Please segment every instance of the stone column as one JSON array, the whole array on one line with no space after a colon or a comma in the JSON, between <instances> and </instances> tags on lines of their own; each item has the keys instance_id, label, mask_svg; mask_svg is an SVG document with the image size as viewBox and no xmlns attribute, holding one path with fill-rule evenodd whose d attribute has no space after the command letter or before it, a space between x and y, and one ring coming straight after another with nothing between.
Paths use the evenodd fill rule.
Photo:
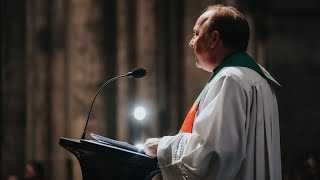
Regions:
<instances>
[{"instance_id":1,"label":"stone column","mask_svg":"<svg viewBox=\"0 0 320 180\"><path fill-rule=\"evenodd\" d=\"M79 139L82 133L91 103L97 91L106 80L114 75L107 70L111 70L116 59L108 59L113 49L106 49L111 46L107 44L106 39L110 36L114 36L114 32L104 32L111 23L105 20L105 10L107 3L103 1L73 0L75 1L70 1L69 17L69 22L67 28L67 54L68 68L67 68L69 80L68 92L69 94L65 101L69 101L68 113L68 137ZM96 99L88 126L86 135L90 140L90 133L92 132L103 135L107 134L107 125L109 120L108 115L108 106L114 106L114 102L107 99L107 93L112 96L114 96L111 83L111 85L102 90ZM81 179L80 166L76 159L72 156L73 159L72 164L74 174L73 175L74 179Z\"/></svg>"},{"instance_id":2,"label":"stone column","mask_svg":"<svg viewBox=\"0 0 320 180\"><path fill-rule=\"evenodd\" d=\"M141 139L142 143L146 137L154 137L158 135L157 121L158 121L157 114L158 116L158 108L156 100L156 70L155 53L156 49L155 34L155 0L137 0L137 40L136 44L137 48L137 66L146 68L148 73L146 77L142 79L137 80L137 86L138 90L136 98L134 103L137 105L141 105L145 107L147 112L146 119L142 122L134 122L137 123L142 123L137 127L143 129L141 135L137 134L136 141Z\"/></svg>"},{"instance_id":3,"label":"stone column","mask_svg":"<svg viewBox=\"0 0 320 180\"><path fill-rule=\"evenodd\" d=\"M130 0L117 0L117 33L116 35L117 39L117 71L121 74L125 73L132 70L133 65L135 58L129 55L132 50L134 42L130 41L133 35L131 31L133 27L129 25L132 21L130 23L130 18L135 18L133 14L130 14L130 8L132 9L135 7L130 7ZM130 118L129 113L130 96L132 96L132 91L134 87L132 85L134 79L124 79L117 82L117 118L116 120L117 124L116 129L117 135L117 139L123 141L128 141L130 132L128 127Z\"/></svg>"},{"instance_id":4,"label":"stone column","mask_svg":"<svg viewBox=\"0 0 320 180\"><path fill-rule=\"evenodd\" d=\"M184 99L183 95L184 89L183 87L184 81L183 75L184 69L182 68L184 60L183 54L184 48L184 5L183 1L177 0L178 1L160 0L156 0L156 33L155 37L156 39L156 52L157 82L157 104L159 121L158 122L158 127L160 135L176 134L177 133L184 115L182 112Z\"/></svg>"},{"instance_id":5,"label":"stone column","mask_svg":"<svg viewBox=\"0 0 320 180\"><path fill-rule=\"evenodd\" d=\"M66 28L66 24L69 24L68 17L68 1L60 0L52 1L51 12L51 18L52 43L51 70L51 78L50 80L52 89L50 94L51 102L50 109L52 117L51 116L52 124L51 122L50 146L46 148L50 149L50 177L54 177L51 179L62 179L60 180L68 179L68 175L69 168L67 164L67 159L71 156L67 150L58 145L59 137L68 137L67 129L68 125L67 123L68 119L67 120L68 103L67 99L69 93L67 88L69 80L67 68L68 67L67 58L66 60L67 53Z\"/></svg>"},{"instance_id":6,"label":"stone column","mask_svg":"<svg viewBox=\"0 0 320 180\"><path fill-rule=\"evenodd\" d=\"M185 97L184 95L185 91L184 86L186 82L186 78L184 76L185 69L183 67L185 60L185 50L184 48L186 44L185 35L189 30L184 28L185 24L185 18L186 14L185 9L185 1L181 0L177 0L175 1L169 1L169 8L170 16L169 20L170 26L169 30L170 30L169 40L167 44L170 56L168 63L169 70L168 85L168 101L170 114L169 119L170 120L169 127L170 127L166 132L169 134L174 134L178 132L180 128L185 116L184 111Z\"/></svg>"},{"instance_id":7,"label":"stone column","mask_svg":"<svg viewBox=\"0 0 320 180\"><path fill-rule=\"evenodd\" d=\"M50 176L50 164L49 160L51 155L50 153L51 141L50 137L52 128L51 113L51 96L50 98L52 88L51 83L51 50L51 41L50 8L50 1L33 0L35 1L28 1L27 6L27 50L27 61L26 65L27 73L26 75L27 79L26 93L28 106L27 107L26 141L26 160L36 160L43 164L46 171L46 176Z\"/></svg>"},{"instance_id":8,"label":"stone column","mask_svg":"<svg viewBox=\"0 0 320 180\"><path fill-rule=\"evenodd\" d=\"M26 144L24 140L26 119L26 104L25 85L26 87L25 52L26 45L25 38L26 38L25 31L25 12L26 14L25 6L26 2L17 0L5 1L1 1L1 106L0 145L1 156L0 159L0 179L6 179L8 175L15 175L22 176L24 168L25 148L24 148Z\"/></svg>"}]
</instances>

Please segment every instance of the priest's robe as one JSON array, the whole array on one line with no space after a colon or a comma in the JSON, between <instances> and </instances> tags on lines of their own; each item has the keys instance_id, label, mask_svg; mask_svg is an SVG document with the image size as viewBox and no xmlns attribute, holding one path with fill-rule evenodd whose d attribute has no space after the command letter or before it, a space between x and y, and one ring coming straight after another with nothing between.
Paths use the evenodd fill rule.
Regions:
<instances>
[{"instance_id":1,"label":"priest's robe","mask_svg":"<svg viewBox=\"0 0 320 180\"><path fill-rule=\"evenodd\" d=\"M200 102L191 133L180 133L174 136L165 136L161 138L157 150L157 156L163 179L168 180L190 179L191 180L237 180L281 180L280 138L278 109L275 94L268 81L255 71L245 67L224 67L209 83L209 88L203 95Z\"/></svg>"}]
</instances>

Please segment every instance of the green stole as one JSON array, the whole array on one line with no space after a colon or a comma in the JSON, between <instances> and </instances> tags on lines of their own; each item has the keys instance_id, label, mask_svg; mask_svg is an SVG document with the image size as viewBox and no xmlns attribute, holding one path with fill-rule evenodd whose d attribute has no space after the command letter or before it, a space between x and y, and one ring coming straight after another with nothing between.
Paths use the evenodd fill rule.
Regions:
<instances>
[{"instance_id":1,"label":"green stole","mask_svg":"<svg viewBox=\"0 0 320 180\"><path fill-rule=\"evenodd\" d=\"M213 74L209 81L203 89L191 108L186 117L181 128L180 132L187 132L191 133L192 132L193 124L200 101L203 95L207 90L209 88L209 84L214 77L224 68L227 67L245 67L254 70L267 80L279 86L281 86L264 68L257 63L245 52L241 51L242 52L237 52L232 54L223 61L218 67L213 70Z\"/></svg>"},{"instance_id":2,"label":"green stole","mask_svg":"<svg viewBox=\"0 0 320 180\"><path fill-rule=\"evenodd\" d=\"M217 73L225 67L245 67L254 70L260 74L261 76L270 81L274 83L279 86L281 86L264 68L257 63L245 52L241 51L233 54L230 56L215 69L214 69L213 73L214 73L210 80L209 79L209 83Z\"/></svg>"}]
</instances>

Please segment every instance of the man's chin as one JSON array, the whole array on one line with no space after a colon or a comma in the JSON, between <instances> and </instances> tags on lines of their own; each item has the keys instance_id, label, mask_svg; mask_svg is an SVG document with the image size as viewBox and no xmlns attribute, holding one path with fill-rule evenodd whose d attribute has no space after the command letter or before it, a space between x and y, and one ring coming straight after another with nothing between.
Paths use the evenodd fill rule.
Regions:
<instances>
[{"instance_id":1,"label":"man's chin","mask_svg":"<svg viewBox=\"0 0 320 180\"><path fill-rule=\"evenodd\" d=\"M200 68L199 67L199 62L197 58L195 56L194 60L195 60L196 67Z\"/></svg>"},{"instance_id":2,"label":"man's chin","mask_svg":"<svg viewBox=\"0 0 320 180\"><path fill-rule=\"evenodd\" d=\"M201 68L201 66L199 61L196 57L195 59L195 63L197 68Z\"/></svg>"}]
</instances>

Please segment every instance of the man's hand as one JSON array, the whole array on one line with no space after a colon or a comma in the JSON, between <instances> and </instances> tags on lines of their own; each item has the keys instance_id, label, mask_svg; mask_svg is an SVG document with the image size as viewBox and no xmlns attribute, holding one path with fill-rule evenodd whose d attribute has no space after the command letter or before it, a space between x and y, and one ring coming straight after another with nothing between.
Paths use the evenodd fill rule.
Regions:
<instances>
[{"instance_id":1,"label":"man's hand","mask_svg":"<svg viewBox=\"0 0 320 180\"><path fill-rule=\"evenodd\" d=\"M152 157L156 157L157 155L157 149L160 139L158 138L149 138L149 140L148 138L144 144L144 150L146 154Z\"/></svg>"}]
</instances>

